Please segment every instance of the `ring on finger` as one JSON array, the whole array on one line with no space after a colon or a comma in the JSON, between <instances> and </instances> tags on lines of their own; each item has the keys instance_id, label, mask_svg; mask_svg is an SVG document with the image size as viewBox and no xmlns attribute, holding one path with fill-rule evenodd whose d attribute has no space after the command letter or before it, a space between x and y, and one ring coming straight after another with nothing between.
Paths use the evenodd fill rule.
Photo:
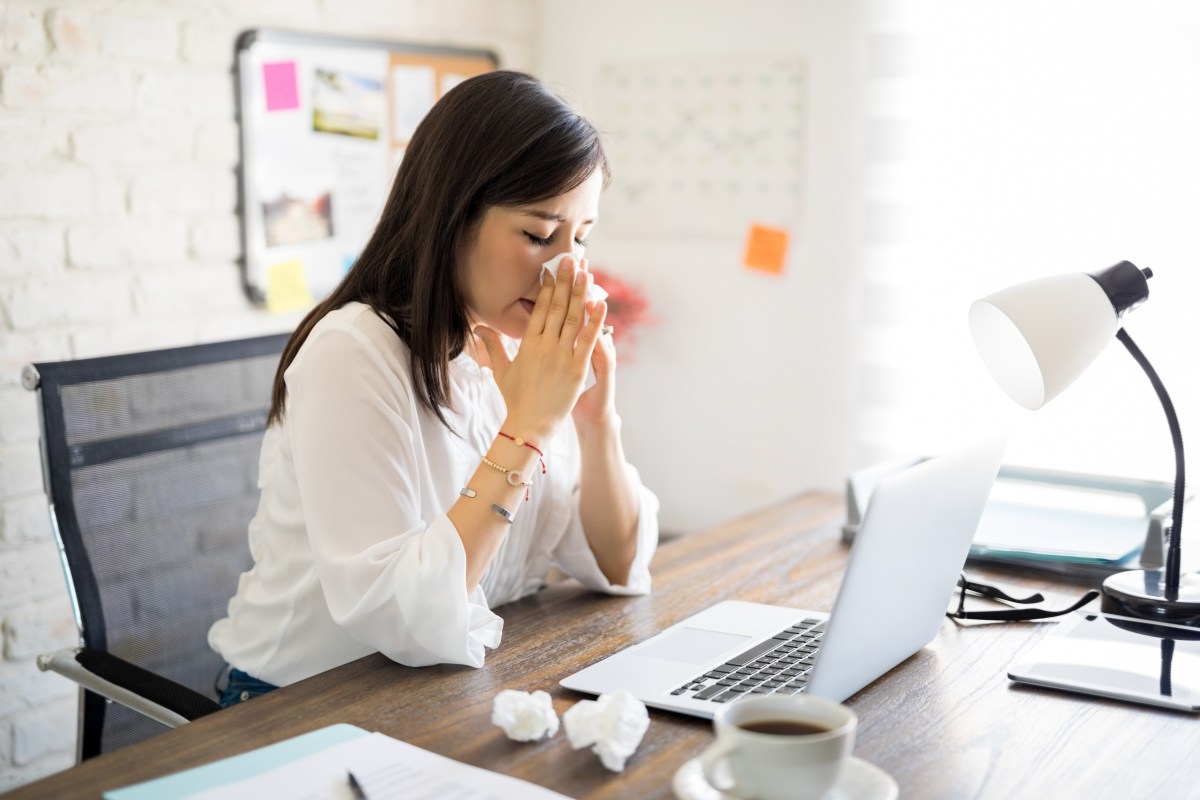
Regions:
<instances>
[{"instance_id":1,"label":"ring on finger","mask_svg":"<svg viewBox=\"0 0 1200 800\"><path fill-rule=\"evenodd\" d=\"M600 335L612 335L614 330L613 325L606 324L601 327Z\"/></svg>"}]
</instances>

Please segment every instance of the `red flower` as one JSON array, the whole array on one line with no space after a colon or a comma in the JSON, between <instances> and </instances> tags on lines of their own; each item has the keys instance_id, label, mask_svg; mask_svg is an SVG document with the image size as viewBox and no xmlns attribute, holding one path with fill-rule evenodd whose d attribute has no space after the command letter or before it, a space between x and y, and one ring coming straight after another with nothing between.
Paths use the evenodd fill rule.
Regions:
<instances>
[{"instance_id":1,"label":"red flower","mask_svg":"<svg viewBox=\"0 0 1200 800\"><path fill-rule=\"evenodd\" d=\"M592 274L596 284L608 292L606 324L612 325L614 341L621 341L627 348L635 339L634 331L640 326L655 322L648 312L648 304L641 290L632 284L605 270L589 265L589 270Z\"/></svg>"}]
</instances>

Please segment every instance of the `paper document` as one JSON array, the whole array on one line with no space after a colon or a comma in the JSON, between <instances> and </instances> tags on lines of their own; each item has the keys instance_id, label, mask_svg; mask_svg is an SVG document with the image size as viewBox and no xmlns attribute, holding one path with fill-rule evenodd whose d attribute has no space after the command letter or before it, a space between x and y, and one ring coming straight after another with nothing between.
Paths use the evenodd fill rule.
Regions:
<instances>
[{"instance_id":1,"label":"paper document","mask_svg":"<svg viewBox=\"0 0 1200 800\"><path fill-rule=\"evenodd\" d=\"M524 781L450 759L379 733L373 733L328 748L252 777L187 796L192 800L261 800L266 797L287 797L296 800L356 800L358 796L351 787L349 776L352 771L368 800L543 800L570 800L563 795Z\"/></svg>"}]
</instances>

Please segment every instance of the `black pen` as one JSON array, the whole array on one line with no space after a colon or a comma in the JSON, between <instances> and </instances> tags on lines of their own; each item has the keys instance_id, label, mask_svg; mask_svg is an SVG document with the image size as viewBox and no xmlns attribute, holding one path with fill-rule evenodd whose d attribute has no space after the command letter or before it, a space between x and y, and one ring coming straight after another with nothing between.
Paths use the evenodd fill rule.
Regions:
<instances>
[{"instance_id":1,"label":"black pen","mask_svg":"<svg viewBox=\"0 0 1200 800\"><path fill-rule=\"evenodd\" d=\"M349 783L354 796L360 800L368 800L367 796L361 785L352 771L348 769L347 772Z\"/></svg>"}]
</instances>

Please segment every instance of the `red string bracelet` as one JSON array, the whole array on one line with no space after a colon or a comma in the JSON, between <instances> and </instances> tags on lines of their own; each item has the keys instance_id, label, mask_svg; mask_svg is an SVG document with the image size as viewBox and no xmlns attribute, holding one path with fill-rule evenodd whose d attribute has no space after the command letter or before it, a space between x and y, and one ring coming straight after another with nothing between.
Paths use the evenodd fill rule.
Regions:
<instances>
[{"instance_id":1,"label":"red string bracelet","mask_svg":"<svg viewBox=\"0 0 1200 800\"><path fill-rule=\"evenodd\" d=\"M544 453L538 448L526 440L520 437L515 437L500 430L497 434L512 441L518 446L522 446L527 447L535 451L539 456L539 462L541 466L542 475L546 474L546 467L544 461Z\"/></svg>"}]
</instances>

